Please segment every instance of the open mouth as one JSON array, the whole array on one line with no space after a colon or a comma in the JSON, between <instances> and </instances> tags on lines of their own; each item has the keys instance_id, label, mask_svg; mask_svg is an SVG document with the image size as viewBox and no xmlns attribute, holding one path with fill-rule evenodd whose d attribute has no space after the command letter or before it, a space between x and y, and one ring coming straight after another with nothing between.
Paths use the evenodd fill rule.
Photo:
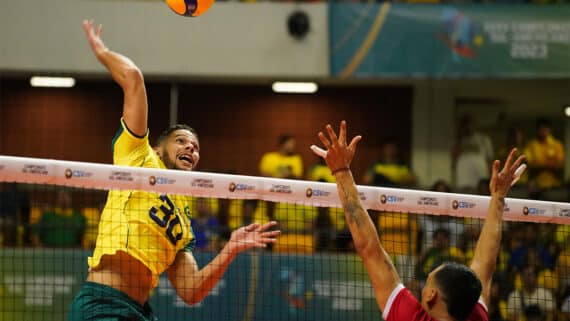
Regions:
<instances>
[{"instance_id":1,"label":"open mouth","mask_svg":"<svg viewBox=\"0 0 570 321\"><path fill-rule=\"evenodd\" d=\"M192 167L193 165L193 160L190 156L186 155L181 155L177 158L186 166Z\"/></svg>"}]
</instances>

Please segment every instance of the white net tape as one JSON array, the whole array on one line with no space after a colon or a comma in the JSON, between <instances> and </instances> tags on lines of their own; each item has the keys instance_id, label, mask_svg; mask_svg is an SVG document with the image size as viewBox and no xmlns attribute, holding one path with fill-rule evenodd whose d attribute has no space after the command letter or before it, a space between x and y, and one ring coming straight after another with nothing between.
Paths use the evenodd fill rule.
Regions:
<instances>
[{"instance_id":1,"label":"white net tape","mask_svg":"<svg viewBox=\"0 0 570 321\"><path fill-rule=\"evenodd\" d=\"M341 207L335 184L309 181L211 173L141 168L89 163L18 157L0 156L0 181L37 184L48 184L108 190L116 189L142 190L207 197L254 199L301 204L309 203L314 206ZM484 218L490 197L486 196L364 186L357 186L365 208L378 210L463 217ZM504 219L512 221L547 222L561 224L570 224L570 203L552 202L507 198Z\"/></svg>"}]
</instances>

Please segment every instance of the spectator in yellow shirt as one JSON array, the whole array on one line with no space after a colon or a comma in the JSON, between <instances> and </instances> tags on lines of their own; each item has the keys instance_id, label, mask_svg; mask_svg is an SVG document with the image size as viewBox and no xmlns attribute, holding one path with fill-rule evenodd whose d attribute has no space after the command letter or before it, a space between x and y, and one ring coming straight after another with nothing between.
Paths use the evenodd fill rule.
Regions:
<instances>
[{"instance_id":1,"label":"spectator in yellow shirt","mask_svg":"<svg viewBox=\"0 0 570 321\"><path fill-rule=\"evenodd\" d=\"M564 148L561 142L552 136L551 131L551 124L549 120L545 118L538 118L536 125L536 137L528 142L524 150L529 170L529 180L535 183L539 190L544 190L562 186L563 180L564 154Z\"/></svg>"},{"instance_id":2,"label":"spectator in yellow shirt","mask_svg":"<svg viewBox=\"0 0 570 321\"><path fill-rule=\"evenodd\" d=\"M262 157L259 167L260 172L262 176L281 178L290 178L301 179L303 176L303 162L301 156L296 151L296 141L294 136L285 134L280 136L279 141L279 149L276 151L265 153Z\"/></svg>"}]
</instances>

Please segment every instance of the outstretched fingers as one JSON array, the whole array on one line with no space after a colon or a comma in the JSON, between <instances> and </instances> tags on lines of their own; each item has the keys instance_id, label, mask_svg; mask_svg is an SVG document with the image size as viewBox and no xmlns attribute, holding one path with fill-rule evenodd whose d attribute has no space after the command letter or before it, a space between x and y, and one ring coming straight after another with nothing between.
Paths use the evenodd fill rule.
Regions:
<instances>
[{"instance_id":1,"label":"outstretched fingers","mask_svg":"<svg viewBox=\"0 0 570 321\"><path fill-rule=\"evenodd\" d=\"M349 148L351 152L355 152L358 143L362 138L362 136L360 135L356 135L351 141L349 145Z\"/></svg>"},{"instance_id":2,"label":"outstretched fingers","mask_svg":"<svg viewBox=\"0 0 570 321\"><path fill-rule=\"evenodd\" d=\"M499 160L494 160L492 164L492 172L491 174L492 182L498 178L499 174L500 167L501 163Z\"/></svg>"},{"instance_id":3,"label":"outstretched fingers","mask_svg":"<svg viewBox=\"0 0 570 321\"><path fill-rule=\"evenodd\" d=\"M511 167L511 171L512 170L515 175L519 169L520 169L523 164L521 163L527 158L523 155L520 155L515 161Z\"/></svg>"},{"instance_id":4,"label":"outstretched fingers","mask_svg":"<svg viewBox=\"0 0 570 321\"><path fill-rule=\"evenodd\" d=\"M92 21L86 20L87 19L83 20L83 26L84 32L85 32L87 36L89 36L92 29Z\"/></svg>"},{"instance_id":5,"label":"outstretched fingers","mask_svg":"<svg viewBox=\"0 0 570 321\"><path fill-rule=\"evenodd\" d=\"M333 147L338 147L339 143L338 138L331 125L327 123L326 128L327 131Z\"/></svg>"},{"instance_id":6,"label":"outstretched fingers","mask_svg":"<svg viewBox=\"0 0 570 321\"><path fill-rule=\"evenodd\" d=\"M278 222L272 221L263 225L258 228L259 233L258 237L256 237L254 246L260 248L265 248L267 243L276 243L277 237L281 234L281 230L269 230L277 225Z\"/></svg>"},{"instance_id":7,"label":"outstretched fingers","mask_svg":"<svg viewBox=\"0 0 570 321\"><path fill-rule=\"evenodd\" d=\"M340 126L339 135L338 139L339 139L340 144L346 144L346 131L347 133L346 125L346 121L342 120Z\"/></svg>"},{"instance_id":8,"label":"outstretched fingers","mask_svg":"<svg viewBox=\"0 0 570 321\"><path fill-rule=\"evenodd\" d=\"M319 138L327 150L330 150L331 148L331 144L324 134L325 133L319 132L318 135Z\"/></svg>"},{"instance_id":9,"label":"outstretched fingers","mask_svg":"<svg viewBox=\"0 0 570 321\"><path fill-rule=\"evenodd\" d=\"M258 229L261 225L258 223L252 223L252 224L245 226L244 229L246 232L252 232Z\"/></svg>"},{"instance_id":10,"label":"outstretched fingers","mask_svg":"<svg viewBox=\"0 0 570 321\"><path fill-rule=\"evenodd\" d=\"M315 154L320 157L325 158L326 158L327 154L327 151L315 145L311 145L310 148L313 152Z\"/></svg>"},{"instance_id":11,"label":"outstretched fingers","mask_svg":"<svg viewBox=\"0 0 570 321\"><path fill-rule=\"evenodd\" d=\"M513 159L515 154L517 150L516 148L512 148L505 162L503 167L503 171L510 171L512 164Z\"/></svg>"},{"instance_id":12,"label":"outstretched fingers","mask_svg":"<svg viewBox=\"0 0 570 321\"><path fill-rule=\"evenodd\" d=\"M102 32L102 24L99 24L96 31L96 36L99 37L100 37L100 36Z\"/></svg>"},{"instance_id":13,"label":"outstretched fingers","mask_svg":"<svg viewBox=\"0 0 570 321\"><path fill-rule=\"evenodd\" d=\"M527 166L526 164L521 164L524 160L525 159L524 155L520 155L513 165L514 174L513 175L513 181L511 182L511 186L513 186L519 181Z\"/></svg>"},{"instance_id":14,"label":"outstretched fingers","mask_svg":"<svg viewBox=\"0 0 570 321\"><path fill-rule=\"evenodd\" d=\"M276 221L271 221L262 225L261 226L259 230L262 231L266 231L278 225Z\"/></svg>"}]
</instances>

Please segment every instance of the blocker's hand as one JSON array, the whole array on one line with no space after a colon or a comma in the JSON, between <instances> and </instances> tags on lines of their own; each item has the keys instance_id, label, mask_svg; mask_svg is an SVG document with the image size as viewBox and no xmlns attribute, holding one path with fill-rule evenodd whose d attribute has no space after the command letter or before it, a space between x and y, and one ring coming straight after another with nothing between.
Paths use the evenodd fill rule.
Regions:
<instances>
[{"instance_id":1,"label":"blocker's hand","mask_svg":"<svg viewBox=\"0 0 570 321\"><path fill-rule=\"evenodd\" d=\"M313 152L324 159L331 172L334 173L344 169L349 169L356 150L357 144L363 138L359 135L355 136L351 141L349 145L347 145L347 129L346 122L343 120L340 125L340 129L338 138L330 123L325 126L329 137L328 139L322 132L317 133L319 138L327 150L323 149L314 145L310 147Z\"/></svg>"},{"instance_id":2,"label":"blocker's hand","mask_svg":"<svg viewBox=\"0 0 570 321\"><path fill-rule=\"evenodd\" d=\"M491 195L501 197L505 197L510 189L520 178L526 168L526 164L522 164L525 158L524 154L520 156L513 162L513 159L517 149L513 147L506 160L502 170L499 171L500 165L500 160L495 160L492 165L492 172L491 179L489 184Z\"/></svg>"}]
</instances>

